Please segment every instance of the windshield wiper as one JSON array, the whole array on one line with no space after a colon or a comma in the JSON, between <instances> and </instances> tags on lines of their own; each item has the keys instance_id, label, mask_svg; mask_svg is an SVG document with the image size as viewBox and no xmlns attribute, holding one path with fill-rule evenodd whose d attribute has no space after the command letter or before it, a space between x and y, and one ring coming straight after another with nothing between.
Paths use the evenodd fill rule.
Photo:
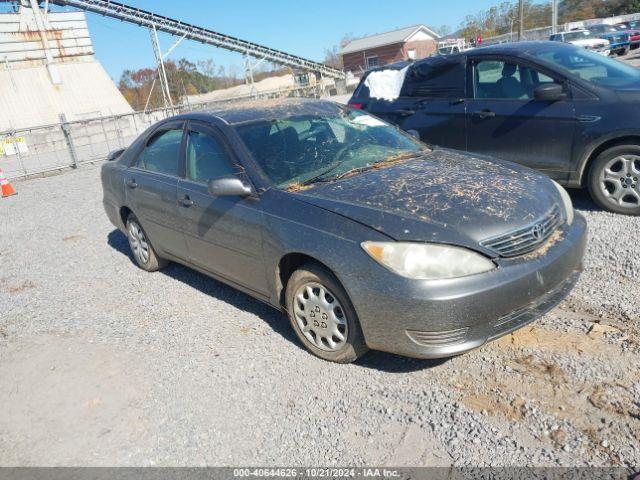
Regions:
<instances>
[{"instance_id":1,"label":"windshield wiper","mask_svg":"<svg viewBox=\"0 0 640 480\"><path fill-rule=\"evenodd\" d=\"M413 153L409 153L393 156L379 162L378 162L360 167L353 168L353 169L346 171L337 176L332 179L334 180L339 180L347 177L353 175L369 170L381 168L389 164L392 164L401 161L420 157L424 152L415 152Z\"/></svg>"},{"instance_id":2,"label":"windshield wiper","mask_svg":"<svg viewBox=\"0 0 640 480\"><path fill-rule=\"evenodd\" d=\"M331 166L321 173L304 181L299 184L302 186L307 186L314 183L318 183L324 181L329 181L327 180L323 180L323 176L324 177L339 168L345 161L340 161Z\"/></svg>"},{"instance_id":3,"label":"windshield wiper","mask_svg":"<svg viewBox=\"0 0 640 480\"><path fill-rule=\"evenodd\" d=\"M323 178L336 170L345 163L342 161L338 162L319 174L296 185L299 187L303 187L308 186L314 183L331 182L339 180L348 176L352 175L376 168L381 168L386 165L405 160L419 157L425 152L423 151L401 154L389 157L384 160L348 170L334 177L328 178Z\"/></svg>"}]
</instances>

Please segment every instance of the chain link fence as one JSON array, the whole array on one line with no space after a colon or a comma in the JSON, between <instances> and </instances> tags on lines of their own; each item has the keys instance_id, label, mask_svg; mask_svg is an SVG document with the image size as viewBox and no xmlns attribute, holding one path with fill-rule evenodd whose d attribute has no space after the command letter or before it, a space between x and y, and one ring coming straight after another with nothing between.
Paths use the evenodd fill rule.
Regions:
<instances>
[{"instance_id":1,"label":"chain link fence","mask_svg":"<svg viewBox=\"0 0 640 480\"><path fill-rule=\"evenodd\" d=\"M0 166L9 179L31 176L64 169L77 167L81 164L104 160L110 151L127 147L137 136L154 123L180 112L181 108L156 110L144 113L137 113L67 122L62 114L60 123L56 124L0 132Z\"/></svg>"}]
</instances>

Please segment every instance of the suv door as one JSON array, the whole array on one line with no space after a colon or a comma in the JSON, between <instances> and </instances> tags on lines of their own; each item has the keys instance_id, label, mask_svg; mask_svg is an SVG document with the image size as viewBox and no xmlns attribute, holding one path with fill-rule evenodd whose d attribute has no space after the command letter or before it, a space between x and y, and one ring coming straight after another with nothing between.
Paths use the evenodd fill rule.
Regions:
<instances>
[{"instance_id":1,"label":"suv door","mask_svg":"<svg viewBox=\"0 0 640 480\"><path fill-rule=\"evenodd\" d=\"M217 128L196 122L190 122L185 137L185 174L178 184L178 205L184 224L184 231L190 263L198 267L263 295L267 294L267 286L262 247L262 211L258 198L230 196L214 197L208 192L208 181L237 175L246 180L234 154Z\"/></svg>"},{"instance_id":2,"label":"suv door","mask_svg":"<svg viewBox=\"0 0 640 480\"><path fill-rule=\"evenodd\" d=\"M183 140L184 122L174 122L164 124L151 134L125 177L127 203L140 221L154 247L160 253L166 253L184 260L186 247L181 229L182 223L176 204L178 177L181 147Z\"/></svg>"},{"instance_id":3,"label":"suv door","mask_svg":"<svg viewBox=\"0 0 640 480\"><path fill-rule=\"evenodd\" d=\"M576 124L576 116L570 90L565 80L548 71L514 59L499 57L481 57L472 59L469 66L473 97L468 100L466 126L468 151L486 154L526 165L539 170L558 180L567 180L570 168ZM567 97L555 102L539 101L534 98L534 92L537 87L551 83L561 84Z\"/></svg>"}]
</instances>

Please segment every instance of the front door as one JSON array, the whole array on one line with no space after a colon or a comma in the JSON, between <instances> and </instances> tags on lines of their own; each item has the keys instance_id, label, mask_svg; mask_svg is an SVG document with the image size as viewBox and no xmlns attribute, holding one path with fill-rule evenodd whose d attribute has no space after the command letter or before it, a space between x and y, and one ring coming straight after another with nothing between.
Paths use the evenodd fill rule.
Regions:
<instances>
[{"instance_id":1,"label":"front door","mask_svg":"<svg viewBox=\"0 0 640 480\"><path fill-rule=\"evenodd\" d=\"M184 221L184 230L190 262L196 266L263 295L267 293L267 284L263 260L262 237L262 212L259 199L234 196L214 197L208 192L208 181L240 174L233 154L215 127L190 122L186 137L185 178L179 182L177 195L178 207Z\"/></svg>"},{"instance_id":2,"label":"front door","mask_svg":"<svg viewBox=\"0 0 640 480\"><path fill-rule=\"evenodd\" d=\"M467 119L466 126L468 151L485 154L519 163L539 170L559 180L566 180L570 170L576 121L573 101L569 98L570 92L566 87L567 99L554 102L534 100L534 90L539 86L550 83L563 83L563 79L551 77L549 72L543 72L531 65L508 59L494 57L473 59L469 68L473 86L473 98L467 100Z\"/></svg>"},{"instance_id":3,"label":"front door","mask_svg":"<svg viewBox=\"0 0 640 480\"><path fill-rule=\"evenodd\" d=\"M152 244L159 254L167 253L179 258L186 258L185 252L186 247L182 230L182 220L176 204L180 153L183 136L183 122L163 125L149 137L145 146L128 172L125 179L125 186L128 204L139 220Z\"/></svg>"}]
</instances>

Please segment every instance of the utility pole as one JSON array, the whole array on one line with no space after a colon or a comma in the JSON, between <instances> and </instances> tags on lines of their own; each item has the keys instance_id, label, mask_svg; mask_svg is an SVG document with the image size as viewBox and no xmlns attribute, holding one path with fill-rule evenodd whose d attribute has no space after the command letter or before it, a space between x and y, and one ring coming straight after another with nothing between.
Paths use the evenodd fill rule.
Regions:
<instances>
[{"instance_id":1,"label":"utility pole","mask_svg":"<svg viewBox=\"0 0 640 480\"><path fill-rule=\"evenodd\" d=\"M518 41L522 41L524 38L524 0L519 0L519 16L518 37Z\"/></svg>"},{"instance_id":2,"label":"utility pole","mask_svg":"<svg viewBox=\"0 0 640 480\"><path fill-rule=\"evenodd\" d=\"M556 34L558 30L558 0L552 0L552 34Z\"/></svg>"}]
</instances>

